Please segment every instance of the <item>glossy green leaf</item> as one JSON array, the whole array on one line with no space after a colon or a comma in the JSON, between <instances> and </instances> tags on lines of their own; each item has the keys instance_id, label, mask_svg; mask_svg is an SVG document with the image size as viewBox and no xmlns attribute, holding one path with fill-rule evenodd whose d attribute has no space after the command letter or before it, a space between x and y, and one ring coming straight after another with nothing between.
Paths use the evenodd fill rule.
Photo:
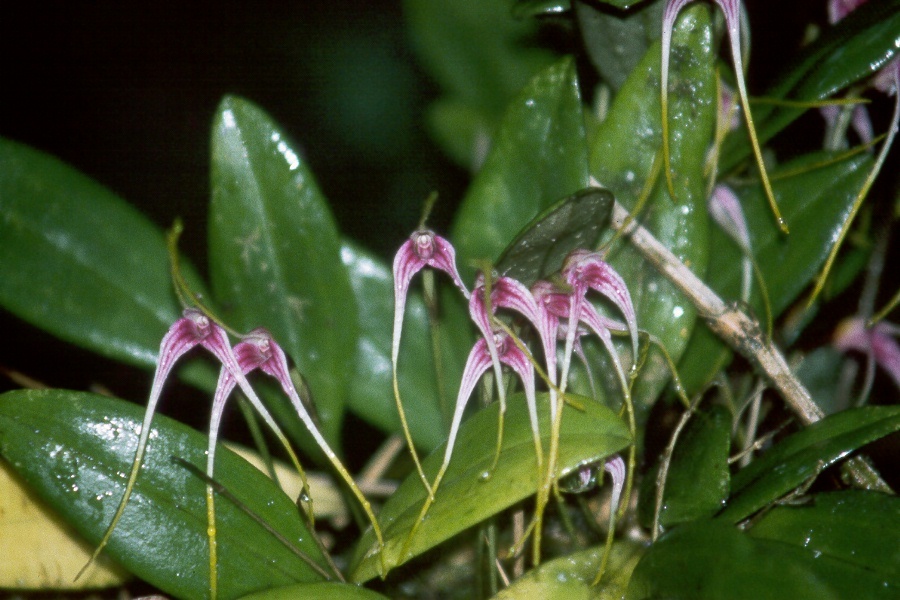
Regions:
<instances>
[{"instance_id":1,"label":"glossy green leaf","mask_svg":"<svg viewBox=\"0 0 900 600\"><path fill-rule=\"evenodd\" d=\"M214 126L212 144L212 200L210 210L210 266L213 288L227 310L222 317L241 331L265 326L296 362L298 370L307 378L326 439L337 440L346 399L346 385L353 371L350 357L354 355L358 333L356 302L346 269L341 262L338 234L333 217L309 169L286 136L267 114L246 100L227 96L219 107Z\"/></svg>"},{"instance_id":2,"label":"glossy green leaf","mask_svg":"<svg viewBox=\"0 0 900 600\"><path fill-rule=\"evenodd\" d=\"M242 600L305 600L309 599L322 600L386 600L386 596L359 586L351 584L322 582L316 583L299 584L273 589L244 596Z\"/></svg>"},{"instance_id":3,"label":"glossy green leaf","mask_svg":"<svg viewBox=\"0 0 900 600\"><path fill-rule=\"evenodd\" d=\"M670 74L669 115L672 174L677 201L669 197L662 168L640 219L680 260L701 276L705 273L708 259L708 220L706 209L705 157L712 139L715 119L714 51L709 9L705 6L693 5L682 13L673 34ZM627 207L634 207L652 174L655 157L661 156L660 45L657 41L650 48L617 95L604 122L600 126L592 143L591 172L598 181L613 192L617 200ZM610 253L609 260L627 282L636 309L638 326L656 336L675 360L682 354L695 321L695 310L679 291L627 244L618 244ZM640 415L644 414L670 376L670 372L660 352L653 350L643 368L634 393L636 408Z\"/></svg>"},{"instance_id":4,"label":"glossy green leaf","mask_svg":"<svg viewBox=\"0 0 900 600\"><path fill-rule=\"evenodd\" d=\"M58 160L26 146L0 138L0 304L15 315L67 341L117 360L145 367L155 366L160 341L168 328L181 315L172 287L164 234L145 217L106 188ZM183 268L198 292L203 292L192 269L184 263Z\"/></svg>"},{"instance_id":5,"label":"glossy green leaf","mask_svg":"<svg viewBox=\"0 0 900 600\"><path fill-rule=\"evenodd\" d=\"M633 573L627 596L629 600L657 598L703 600L733 599L810 600L838 600L846 598L888 599L897 597L900 590L896 581L889 580L882 574L832 556L822 555L800 543L795 544L753 537L720 520L694 522L674 529L649 548Z\"/></svg>"},{"instance_id":6,"label":"glossy green leaf","mask_svg":"<svg viewBox=\"0 0 900 600\"><path fill-rule=\"evenodd\" d=\"M809 101L820 100L830 97L853 83L872 75L887 64L900 51L900 0L881 0L864 3L833 27L824 30L821 37L803 51L765 95L770 98ZM765 142L803 114L808 108L767 105L752 106L760 142ZM728 137L723 147L721 169L728 171L749 155L751 151L746 131L743 126Z\"/></svg>"},{"instance_id":7,"label":"glossy green leaf","mask_svg":"<svg viewBox=\"0 0 900 600\"><path fill-rule=\"evenodd\" d=\"M350 384L349 403L351 410L371 423L389 432L401 432L401 426L393 394L391 371L391 350L393 319L393 276L390 268L379 259L350 243L344 243L341 253L357 298L361 331L356 356L357 371ZM404 333L400 349L398 374L400 390L413 439L417 446L431 451L446 438L449 424L444 418L434 359L428 313L420 294L411 293L407 300ZM454 393L458 385L471 341L469 321L461 311L448 311L441 312L441 327L443 382L445 393Z\"/></svg>"},{"instance_id":8,"label":"glossy green leaf","mask_svg":"<svg viewBox=\"0 0 900 600\"><path fill-rule=\"evenodd\" d=\"M900 545L896 544L900 536L900 498L886 494L857 490L815 494L807 505L774 507L749 532L751 536L805 547L818 556L828 556L876 573L895 587L900 587Z\"/></svg>"},{"instance_id":9,"label":"glossy green leaf","mask_svg":"<svg viewBox=\"0 0 900 600\"><path fill-rule=\"evenodd\" d=\"M615 90L621 88L627 78L644 56L650 45L661 36L663 7L663 1L659 0L644 2L628 11L612 10L606 5L588 0L579 0L573 3L576 18L586 51L598 73Z\"/></svg>"},{"instance_id":10,"label":"glossy green leaf","mask_svg":"<svg viewBox=\"0 0 900 600\"><path fill-rule=\"evenodd\" d=\"M519 19L566 13L571 7L570 2L563 0L516 0L513 6L512 15Z\"/></svg>"},{"instance_id":11,"label":"glossy green leaf","mask_svg":"<svg viewBox=\"0 0 900 600\"><path fill-rule=\"evenodd\" d=\"M559 199L588 186L587 154L581 104L574 62L571 58L565 58L546 69L533 79L512 103L504 116L500 129L485 163L470 187L457 216L453 236L458 255L458 263L465 280L473 271L469 263L475 259L496 260L503 249L532 219Z\"/></svg>"},{"instance_id":12,"label":"glossy green leaf","mask_svg":"<svg viewBox=\"0 0 900 600\"><path fill-rule=\"evenodd\" d=\"M846 410L828 417L784 439L735 475L732 480L732 495L727 505L718 518L731 522L740 521L806 483L823 469L840 460L858 448L900 429L900 406L880 407L872 406Z\"/></svg>"},{"instance_id":13,"label":"glossy green leaf","mask_svg":"<svg viewBox=\"0 0 900 600\"><path fill-rule=\"evenodd\" d=\"M555 54L536 43L538 24L535 19L515 19L512 14L514 0L487 0L475 2L468 0L405 0L404 5L405 20L417 53L425 68L446 94L440 101L444 107L453 106L454 110L448 113L444 110L433 112L428 116L434 130L440 132L438 139L464 167L473 168L484 146L489 144L507 104L536 73L554 61ZM461 114L469 115L465 120L443 121L447 115L457 117Z\"/></svg>"},{"instance_id":14,"label":"glossy green leaf","mask_svg":"<svg viewBox=\"0 0 900 600\"><path fill-rule=\"evenodd\" d=\"M560 270L567 255L577 248L591 248L595 245L602 226L608 221L614 201L612 194L607 190L596 188L588 188L558 202L539 215L527 225L502 253L496 264L497 271L502 275L514 278L528 286L540 279L544 279Z\"/></svg>"},{"instance_id":15,"label":"glossy green leaf","mask_svg":"<svg viewBox=\"0 0 900 600\"><path fill-rule=\"evenodd\" d=\"M668 473L660 516L660 524L665 527L713 515L723 507L728 496L730 485L729 454L731 442L731 415L725 407L717 406L706 412L699 412L693 415L677 441ZM655 504L655 495L650 500Z\"/></svg>"},{"instance_id":16,"label":"glossy green leaf","mask_svg":"<svg viewBox=\"0 0 900 600\"><path fill-rule=\"evenodd\" d=\"M117 509L134 456L144 410L127 402L91 394L58 390L30 391L13 391L0 396L0 453L38 493L94 545L100 540ZM144 464L129 503L111 539L106 551L128 570L175 597L205 598L209 583L205 483L172 459L184 459L205 470L207 437L163 416L156 416ZM220 495L216 504L220 597L226 599L278 585L321 580L321 576L248 515ZM269 478L222 446L217 451L215 478L246 506L319 565L326 565L293 503Z\"/></svg>"},{"instance_id":17,"label":"glossy green leaf","mask_svg":"<svg viewBox=\"0 0 900 600\"><path fill-rule=\"evenodd\" d=\"M632 572L644 551L644 545L623 539L612 546L604 576L599 585L594 586L593 582L598 572L604 552L603 546L591 548L549 561L530 571L493 597L493 600L517 600L523 598L537 598L544 600L621 600L624 596Z\"/></svg>"},{"instance_id":18,"label":"glossy green leaf","mask_svg":"<svg viewBox=\"0 0 900 600\"><path fill-rule=\"evenodd\" d=\"M734 185L733 189L739 195L750 233L752 250L765 282L773 314L776 318L802 291L818 273L871 167L872 158L864 153L832 162L839 155L831 153L815 153L785 164L771 173L771 181L785 219L791 227L791 235L783 236L773 225L770 209L758 185ZM699 390L729 358L730 354L725 345L704 326L696 328L688 350L678 369L688 394ZM740 269L732 267L739 263L741 254L735 243L716 227L710 237L717 251L711 257L707 282L726 302L740 298ZM754 281L754 292L751 298L751 308L761 320L766 314L758 283Z\"/></svg>"},{"instance_id":19,"label":"glossy green leaf","mask_svg":"<svg viewBox=\"0 0 900 600\"><path fill-rule=\"evenodd\" d=\"M518 394L508 399L503 445L496 468L488 479L484 478L493 461L495 453L499 407L496 403L477 412L464 422L460 430L451 462L428 515L420 525L407 554L403 554L403 546L424 502L426 493L417 473L411 474L385 504L379 516L384 531L385 545L382 556L371 554L375 540L370 530L360 540L351 572L353 581L362 582L378 575L379 564L383 560L387 570L395 567L536 492L539 481L533 439L523 395ZM613 411L589 399L580 398L585 411L568 407L564 410L561 426L558 476L562 477L581 465L596 462L626 447L630 440L627 427ZM550 430L546 407L547 395L541 394L538 399L542 447L549 448ZM433 480L443 460L444 446L441 446L422 463L426 475Z\"/></svg>"}]
</instances>

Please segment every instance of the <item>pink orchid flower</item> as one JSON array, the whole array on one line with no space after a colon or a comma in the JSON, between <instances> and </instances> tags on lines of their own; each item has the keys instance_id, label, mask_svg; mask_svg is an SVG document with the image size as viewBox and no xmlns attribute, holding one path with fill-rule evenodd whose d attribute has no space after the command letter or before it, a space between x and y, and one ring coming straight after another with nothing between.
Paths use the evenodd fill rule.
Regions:
<instances>
[{"instance_id":1,"label":"pink orchid flower","mask_svg":"<svg viewBox=\"0 0 900 600\"><path fill-rule=\"evenodd\" d=\"M866 327L865 321L860 317L853 317L845 320L837 327L833 341L834 347L843 352L854 350L864 353L888 374L900 389L900 345L896 339L900 334L900 326L882 320L871 327Z\"/></svg>"},{"instance_id":2,"label":"pink orchid flower","mask_svg":"<svg viewBox=\"0 0 900 600\"><path fill-rule=\"evenodd\" d=\"M572 289L569 311L569 328L567 333L561 382L564 387L577 333L577 327L571 325L582 322L594 331L605 343L610 332L586 298L587 291L595 290L610 300L624 314L632 344L633 360L638 357L638 335L635 312L628 288L621 277L599 254L582 250L577 250L572 252L566 260L562 272L564 280ZM620 374L624 379L624 372L619 364ZM611 352L615 362L618 354Z\"/></svg>"},{"instance_id":3,"label":"pink orchid flower","mask_svg":"<svg viewBox=\"0 0 900 600\"><path fill-rule=\"evenodd\" d=\"M740 201L732 189L724 184L720 184L715 186L707 205L709 213L722 230L738 245L742 253L742 275L741 298L745 303L749 300L752 278L752 255L750 234Z\"/></svg>"},{"instance_id":4,"label":"pink orchid flower","mask_svg":"<svg viewBox=\"0 0 900 600\"><path fill-rule=\"evenodd\" d=\"M433 493L422 468L420 459L413 443L400 395L397 373L398 357L407 295L410 283L414 275L426 266L443 271L448 274L468 300L469 293L458 272L455 262L455 251L450 242L429 230L422 229L413 233L397 252L393 264L395 306L392 342L392 376L395 401L406 441L421 479L432 499Z\"/></svg>"}]
</instances>

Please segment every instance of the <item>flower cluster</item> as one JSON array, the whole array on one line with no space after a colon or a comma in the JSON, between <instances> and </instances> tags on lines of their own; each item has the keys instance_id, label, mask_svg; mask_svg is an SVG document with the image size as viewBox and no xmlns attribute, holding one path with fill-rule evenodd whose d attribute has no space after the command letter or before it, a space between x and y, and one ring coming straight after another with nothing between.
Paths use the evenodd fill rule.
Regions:
<instances>
[{"instance_id":1,"label":"flower cluster","mask_svg":"<svg viewBox=\"0 0 900 600\"><path fill-rule=\"evenodd\" d=\"M382 541L380 529L369 504L316 426L305 407L291 379L285 353L265 329L255 329L232 348L225 330L197 309L186 309L182 317L173 324L161 342L159 358L134 460L123 497L110 525L92 557L92 562L105 547L122 515L133 490L148 442L152 420L165 383L178 359L197 346L202 346L211 353L222 365L215 392L210 422L206 476L213 479L215 452L219 428L226 401L235 387L239 387L282 443L306 485L305 476L296 455L284 435L247 380L246 375L257 369L276 379L319 446L359 499L373 526L380 545ZM208 484L207 493L209 527L210 581L211 597L215 597L217 584L216 539L213 494L212 486Z\"/></svg>"},{"instance_id":2,"label":"flower cluster","mask_svg":"<svg viewBox=\"0 0 900 600\"><path fill-rule=\"evenodd\" d=\"M625 394L629 387L627 375L612 341L611 332L630 333L633 356L637 357L638 337L634 307L625 282L599 253L577 250L568 255L562 268L560 284L539 280L530 289L515 279L504 276L493 278L480 273L470 294L456 269L454 248L447 240L428 230L416 231L400 248L394 262L395 310L393 349L394 390L404 428L406 421L396 379L397 361L406 299L412 276L427 266L446 272L468 300L470 316L481 334L468 356L457 398L442 466L433 482L429 482L419 466L420 475L428 490L430 504L450 461L464 410L478 380L493 366L502 416L505 405L502 365L509 367L521 381L528 407L538 463L542 460L535 391L535 363L532 354L518 336L495 315L499 311L511 311L524 318L540 339L549 394L551 416L556 417L560 393L564 393L572 354L580 353L580 338L591 333L600 339L610 356ZM590 291L597 292L611 302L625 317L624 323L601 315L587 297ZM558 342L565 342L562 362L558 367L557 346ZM419 461L410 442L410 447L417 465Z\"/></svg>"}]
</instances>

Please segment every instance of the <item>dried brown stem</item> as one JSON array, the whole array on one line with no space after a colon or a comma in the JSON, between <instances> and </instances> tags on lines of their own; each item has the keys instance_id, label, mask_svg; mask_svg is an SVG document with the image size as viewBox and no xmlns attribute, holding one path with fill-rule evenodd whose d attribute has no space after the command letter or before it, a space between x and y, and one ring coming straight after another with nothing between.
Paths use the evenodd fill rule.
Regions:
<instances>
[{"instance_id":1,"label":"dried brown stem","mask_svg":"<svg viewBox=\"0 0 900 600\"><path fill-rule=\"evenodd\" d=\"M633 246L662 274L674 284L693 304L710 329L731 347L756 365L782 397L801 422L808 425L819 420L825 415L812 399L808 391L792 372L783 355L774 343L765 336L759 323L735 305L724 301L647 230L633 219L622 205L616 202L613 209L612 226L628 237ZM866 461L859 459L853 459L847 462L850 477L857 486L891 492L890 488Z\"/></svg>"}]
</instances>

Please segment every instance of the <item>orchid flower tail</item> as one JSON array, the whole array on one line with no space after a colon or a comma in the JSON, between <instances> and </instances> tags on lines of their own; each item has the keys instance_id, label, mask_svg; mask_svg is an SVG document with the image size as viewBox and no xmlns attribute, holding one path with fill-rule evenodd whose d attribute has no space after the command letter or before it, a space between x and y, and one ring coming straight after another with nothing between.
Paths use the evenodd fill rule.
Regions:
<instances>
[{"instance_id":1,"label":"orchid flower tail","mask_svg":"<svg viewBox=\"0 0 900 600\"><path fill-rule=\"evenodd\" d=\"M404 243L396 254L393 266L395 304L392 340L392 383L395 402L406 442L421 480L429 496L434 495L423 470L420 459L414 445L399 390L398 366L399 351L405 308L409 285L415 273L424 266L424 262L415 254L412 239Z\"/></svg>"},{"instance_id":2,"label":"orchid flower tail","mask_svg":"<svg viewBox=\"0 0 900 600\"><path fill-rule=\"evenodd\" d=\"M661 109L663 153L667 188L672 199L676 200L671 164L671 153L669 135L668 102L668 76L672 34L679 12L690 0L670 0L666 5L664 10L661 43L662 52L661 61L661 95L660 99Z\"/></svg>"},{"instance_id":3,"label":"orchid flower tail","mask_svg":"<svg viewBox=\"0 0 900 600\"><path fill-rule=\"evenodd\" d=\"M599 584L606 569L613 541L615 530L617 514L619 510L619 505L626 480L626 464L620 456L616 455L607 460L604 466L604 470L611 475L613 486L610 503L610 516L606 543L600 567L592 585Z\"/></svg>"},{"instance_id":4,"label":"orchid flower tail","mask_svg":"<svg viewBox=\"0 0 900 600\"><path fill-rule=\"evenodd\" d=\"M788 235L789 229L779 210L763 159L761 150L751 112L746 88L740 38L740 0L714 0L720 5L724 14L730 42L730 47L737 85L744 116L765 194L777 223L783 233Z\"/></svg>"},{"instance_id":5,"label":"orchid flower tail","mask_svg":"<svg viewBox=\"0 0 900 600\"><path fill-rule=\"evenodd\" d=\"M490 299L491 293L491 286L477 285L473 293L470 297L470 316L480 329L487 347L494 373L500 407L498 418L497 436L494 459L488 473L492 473L498 461L502 444L504 420L506 409L506 395L501 366L491 322L493 318L493 311L486 307L493 304ZM488 297L487 303L484 297Z\"/></svg>"},{"instance_id":6,"label":"orchid flower tail","mask_svg":"<svg viewBox=\"0 0 900 600\"><path fill-rule=\"evenodd\" d=\"M305 407L290 377L286 356L281 348L264 330L252 342L256 344L264 359L259 366L262 371L276 379L291 402L299 416L320 448L341 476L359 502L370 521L379 544L379 548L383 547L383 538L381 530L370 504L354 481L352 477L320 432Z\"/></svg>"},{"instance_id":7,"label":"orchid flower tail","mask_svg":"<svg viewBox=\"0 0 900 600\"><path fill-rule=\"evenodd\" d=\"M122 499L103 537L90 558L74 578L79 579L105 548L122 516L133 491L149 439L151 423L165 382L178 359L197 345L202 343L212 330L217 328L199 311L189 309L184 311L184 316L175 322L164 337L160 346L159 359L141 429L135 456Z\"/></svg>"},{"instance_id":8,"label":"orchid flower tail","mask_svg":"<svg viewBox=\"0 0 900 600\"><path fill-rule=\"evenodd\" d=\"M464 370L458 394L453 417L442 464L431 486L435 493L427 496L422 508L404 544L401 556L405 556L420 524L435 501L435 495L445 474L450 462L464 411L477 382L491 366L492 362L487 343L484 339L479 339L470 352Z\"/></svg>"}]
</instances>

